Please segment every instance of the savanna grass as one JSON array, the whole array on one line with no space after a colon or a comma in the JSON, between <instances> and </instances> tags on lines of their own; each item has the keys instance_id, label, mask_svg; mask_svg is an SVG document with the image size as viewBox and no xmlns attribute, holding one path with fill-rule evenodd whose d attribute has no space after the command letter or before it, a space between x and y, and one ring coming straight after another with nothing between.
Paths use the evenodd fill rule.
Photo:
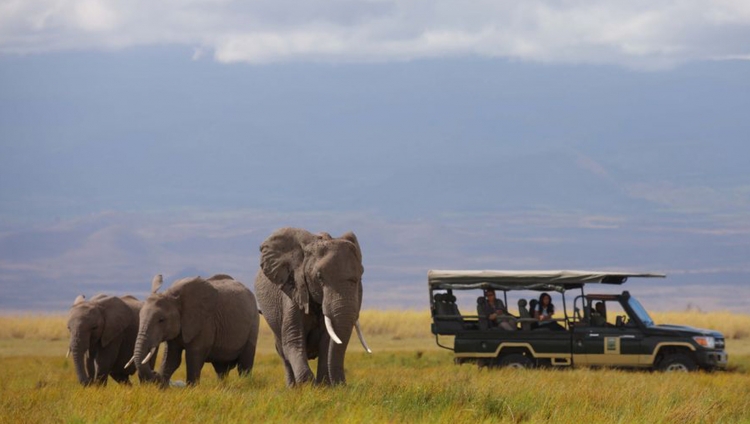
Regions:
<instances>
[{"instance_id":1,"label":"savanna grass","mask_svg":"<svg viewBox=\"0 0 750 424\"><path fill-rule=\"evenodd\" d=\"M367 334L377 336L383 335L395 340L402 339L423 338L432 339L430 332L431 317L428 311L398 310L365 310L361 312L360 321ZM709 312L689 311L687 312L655 312L651 314L657 324L675 324L714 329L723 333L727 339L750 339L750 314L741 314L726 312ZM0 315L0 339L23 339L28 340L37 339L54 341L68 339L68 334L65 323L66 315L25 314L23 315ZM261 320L261 336L273 337L266 324Z\"/></svg>"},{"instance_id":2,"label":"savanna grass","mask_svg":"<svg viewBox=\"0 0 750 424\"><path fill-rule=\"evenodd\" d=\"M750 376L743 365L731 372L668 374L654 372L580 369L572 370L533 370L481 369L471 365L454 366L452 352L437 348L429 331L429 314L421 312L363 311L360 321L375 354L367 356L354 340L347 353L347 386L331 388L310 387L285 388L282 365L274 352L272 337L264 323L253 376L241 379L234 371L225 381L218 381L210 366L204 366L201 383L197 387L162 390L150 385L140 385L134 377L132 386L119 386L111 380L106 388L83 388L78 385L71 363L64 358L67 336L64 317L0 317L0 385L0 423L120 423L205 422L209 423L282 422L362 423L381 422L511 423L524 422L600 422L689 423L750 422ZM655 315L657 321L706 327L728 332L750 319L747 315L718 315L713 322L709 314L689 313L685 315ZM732 347L750 345L740 331L728 344L731 364L750 363L750 348L734 355ZM185 379L184 365L176 373L174 379Z\"/></svg>"}]
</instances>

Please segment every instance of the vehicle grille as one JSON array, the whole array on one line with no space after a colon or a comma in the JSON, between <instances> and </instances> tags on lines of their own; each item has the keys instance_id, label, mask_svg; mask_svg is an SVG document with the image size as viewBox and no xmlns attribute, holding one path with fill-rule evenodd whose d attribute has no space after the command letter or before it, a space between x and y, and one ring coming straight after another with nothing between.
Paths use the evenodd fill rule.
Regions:
<instances>
[{"instance_id":1,"label":"vehicle grille","mask_svg":"<svg viewBox=\"0 0 750 424\"><path fill-rule=\"evenodd\" d=\"M715 348L718 349L724 349L725 347L725 339L721 338L715 340Z\"/></svg>"}]
</instances>

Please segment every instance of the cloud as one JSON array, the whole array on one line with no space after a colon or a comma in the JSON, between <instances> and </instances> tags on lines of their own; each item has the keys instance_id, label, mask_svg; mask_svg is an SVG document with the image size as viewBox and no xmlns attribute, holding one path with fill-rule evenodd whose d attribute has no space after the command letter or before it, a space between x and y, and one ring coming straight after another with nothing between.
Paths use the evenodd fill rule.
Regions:
<instances>
[{"instance_id":1,"label":"cloud","mask_svg":"<svg viewBox=\"0 0 750 424\"><path fill-rule=\"evenodd\" d=\"M750 209L750 187L745 185L718 187L706 185L688 185L684 183L680 184L666 181L639 183L627 184L627 193L634 198L646 200L678 212L689 213L698 213L736 211L744 211Z\"/></svg>"},{"instance_id":2,"label":"cloud","mask_svg":"<svg viewBox=\"0 0 750 424\"><path fill-rule=\"evenodd\" d=\"M352 0L273 1L269 0L246 2L227 0L153 1L137 0L0 0L0 53L28 53L72 49L105 49L168 44L189 46L195 53L195 60L210 51L219 62L269 63L291 61L355 62L406 60L463 56L495 57L552 63L592 63L617 64L640 68L662 68L693 60L746 60L750 55L746 41L750 36L750 7L746 2L697 0L654 2L641 1L557 2L538 0L515 2L438 0L434 1Z\"/></svg>"}]
</instances>

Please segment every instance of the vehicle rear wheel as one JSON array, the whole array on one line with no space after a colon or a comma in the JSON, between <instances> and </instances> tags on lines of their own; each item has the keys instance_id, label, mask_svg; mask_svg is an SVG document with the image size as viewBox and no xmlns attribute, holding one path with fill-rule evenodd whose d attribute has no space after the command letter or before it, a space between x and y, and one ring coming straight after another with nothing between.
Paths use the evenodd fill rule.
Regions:
<instances>
[{"instance_id":1,"label":"vehicle rear wheel","mask_svg":"<svg viewBox=\"0 0 750 424\"><path fill-rule=\"evenodd\" d=\"M501 357L500 360L500 366L503 367L513 368L520 369L531 368L533 365L533 361L528 357L522 354L509 354Z\"/></svg>"},{"instance_id":2,"label":"vehicle rear wheel","mask_svg":"<svg viewBox=\"0 0 750 424\"><path fill-rule=\"evenodd\" d=\"M671 354L663 358L660 362L658 367L660 371L669 372L687 372L696 370L697 366L694 360L685 354L675 353L676 354Z\"/></svg>"}]
</instances>

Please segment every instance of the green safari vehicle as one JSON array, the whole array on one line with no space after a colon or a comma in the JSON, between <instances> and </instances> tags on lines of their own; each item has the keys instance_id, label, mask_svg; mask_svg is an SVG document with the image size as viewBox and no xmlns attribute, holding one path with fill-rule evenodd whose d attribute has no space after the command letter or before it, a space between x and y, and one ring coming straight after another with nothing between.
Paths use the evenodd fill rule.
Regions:
<instances>
[{"instance_id":1,"label":"green safari vehicle","mask_svg":"<svg viewBox=\"0 0 750 424\"><path fill-rule=\"evenodd\" d=\"M643 306L626 291L616 294L585 294L584 287L589 284L621 285L631 278L664 278L664 274L584 271L515 271L429 270L428 276L432 329L438 346L455 351L455 363L475 363L481 366L504 366L522 368L542 366L559 367L593 366L639 368L675 371L711 370L726 368L728 359L724 336L716 331L683 326L655 324ZM485 289L493 289L503 306L508 305L509 294L517 298L517 311L506 310L493 321L479 307L469 315L462 314L458 309L457 296L465 301L482 303ZM540 325L524 296L535 298L542 292L550 292L563 303L553 319L558 325ZM575 292L571 317L568 313L566 293ZM498 320L507 324L497 326Z\"/></svg>"}]
</instances>

